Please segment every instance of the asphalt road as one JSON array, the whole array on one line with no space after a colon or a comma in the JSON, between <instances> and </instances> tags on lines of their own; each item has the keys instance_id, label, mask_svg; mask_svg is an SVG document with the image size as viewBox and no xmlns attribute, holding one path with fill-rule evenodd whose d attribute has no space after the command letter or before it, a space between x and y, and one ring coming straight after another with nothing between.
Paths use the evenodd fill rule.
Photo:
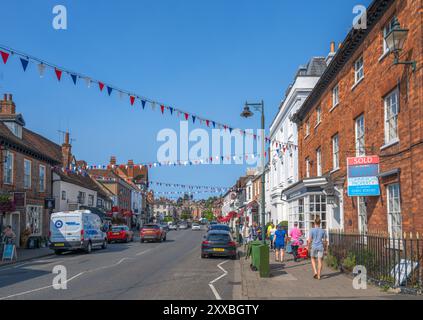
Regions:
<instances>
[{"instance_id":1,"label":"asphalt road","mask_svg":"<svg viewBox=\"0 0 423 320\"><path fill-rule=\"evenodd\" d=\"M201 259L200 252L202 237L205 231L193 231L189 230L169 231L167 241L162 243L141 243L135 239L134 243L122 244L110 244L106 250L95 250L91 254L73 253L37 259L16 265L0 267L0 300L8 299L35 300L41 299L58 300L85 300L110 299L147 300L151 299L158 300L168 299L175 300L197 300L232 299L234 282L234 261L223 259ZM67 274L67 289L57 290L53 288L53 279L58 275L53 273L53 268L58 265L65 266Z\"/></svg>"}]
</instances>

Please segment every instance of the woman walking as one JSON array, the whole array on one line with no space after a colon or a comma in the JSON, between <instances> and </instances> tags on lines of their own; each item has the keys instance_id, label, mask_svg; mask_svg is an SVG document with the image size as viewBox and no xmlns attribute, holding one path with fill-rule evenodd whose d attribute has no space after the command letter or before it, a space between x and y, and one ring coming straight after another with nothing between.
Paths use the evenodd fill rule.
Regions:
<instances>
[{"instance_id":1,"label":"woman walking","mask_svg":"<svg viewBox=\"0 0 423 320\"><path fill-rule=\"evenodd\" d=\"M278 225L277 229L275 233L273 241L274 241L275 254L275 258L277 262L284 262L285 245L286 241L286 232L282 227L281 225Z\"/></svg>"},{"instance_id":2,"label":"woman walking","mask_svg":"<svg viewBox=\"0 0 423 320\"><path fill-rule=\"evenodd\" d=\"M302 237L302 233L300 229L298 229L298 224L296 221L294 224L294 228L290 231L289 235L291 242L292 253L294 258L294 261L297 262L298 258L298 249L300 245L300 238Z\"/></svg>"}]
</instances>

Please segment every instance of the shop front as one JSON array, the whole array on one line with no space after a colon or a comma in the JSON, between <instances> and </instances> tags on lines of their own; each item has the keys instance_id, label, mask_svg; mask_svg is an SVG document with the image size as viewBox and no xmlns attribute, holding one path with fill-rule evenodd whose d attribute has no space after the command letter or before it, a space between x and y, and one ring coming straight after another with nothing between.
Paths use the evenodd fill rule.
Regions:
<instances>
[{"instance_id":1,"label":"shop front","mask_svg":"<svg viewBox=\"0 0 423 320\"><path fill-rule=\"evenodd\" d=\"M288 223L289 229L293 229L294 223L298 223L298 227L307 238L314 225L314 221L316 217L320 218L322 223L321 227L326 230L333 229L341 229L343 224L343 189L338 187L333 187L331 183L325 178L316 178L303 180L282 191L282 199L288 203Z\"/></svg>"}]
</instances>

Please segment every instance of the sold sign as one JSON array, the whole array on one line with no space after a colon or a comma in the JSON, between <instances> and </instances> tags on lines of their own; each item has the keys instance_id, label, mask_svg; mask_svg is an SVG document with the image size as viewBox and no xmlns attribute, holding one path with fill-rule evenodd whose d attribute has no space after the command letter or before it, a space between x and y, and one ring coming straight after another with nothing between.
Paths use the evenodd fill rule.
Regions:
<instances>
[{"instance_id":1,"label":"sold sign","mask_svg":"<svg viewBox=\"0 0 423 320\"><path fill-rule=\"evenodd\" d=\"M380 160L378 156L370 156L366 157L359 157L349 158L347 159L348 163L348 166L357 166L361 165L378 164L380 163Z\"/></svg>"}]
</instances>

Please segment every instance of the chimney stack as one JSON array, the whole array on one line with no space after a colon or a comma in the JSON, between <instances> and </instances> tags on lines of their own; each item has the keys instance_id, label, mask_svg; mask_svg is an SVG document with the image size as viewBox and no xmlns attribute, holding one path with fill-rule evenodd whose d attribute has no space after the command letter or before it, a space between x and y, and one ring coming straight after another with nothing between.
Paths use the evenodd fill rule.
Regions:
<instances>
[{"instance_id":1,"label":"chimney stack","mask_svg":"<svg viewBox=\"0 0 423 320\"><path fill-rule=\"evenodd\" d=\"M16 113L16 107L14 101L13 103L13 98L12 94L6 94L5 92L3 100L0 101L0 114L13 115Z\"/></svg>"},{"instance_id":2,"label":"chimney stack","mask_svg":"<svg viewBox=\"0 0 423 320\"><path fill-rule=\"evenodd\" d=\"M134 177L134 162L133 160L129 160L128 163L128 177L132 180Z\"/></svg>"},{"instance_id":3,"label":"chimney stack","mask_svg":"<svg viewBox=\"0 0 423 320\"><path fill-rule=\"evenodd\" d=\"M336 48L335 50L336 45L334 41L332 41L330 45L330 52L327 57L326 60L327 67L329 65L333 58L336 54Z\"/></svg>"},{"instance_id":4,"label":"chimney stack","mask_svg":"<svg viewBox=\"0 0 423 320\"><path fill-rule=\"evenodd\" d=\"M71 145L70 143L69 132L66 132L65 135L65 140L63 144L62 145L62 162L63 168L67 168L66 169L70 168L70 167L72 160Z\"/></svg>"},{"instance_id":5,"label":"chimney stack","mask_svg":"<svg viewBox=\"0 0 423 320\"><path fill-rule=\"evenodd\" d=\"M117 156L111 156L110 163L110 165L116 165L117 162L116 157Z\"/></svg>"}]
</instances>

